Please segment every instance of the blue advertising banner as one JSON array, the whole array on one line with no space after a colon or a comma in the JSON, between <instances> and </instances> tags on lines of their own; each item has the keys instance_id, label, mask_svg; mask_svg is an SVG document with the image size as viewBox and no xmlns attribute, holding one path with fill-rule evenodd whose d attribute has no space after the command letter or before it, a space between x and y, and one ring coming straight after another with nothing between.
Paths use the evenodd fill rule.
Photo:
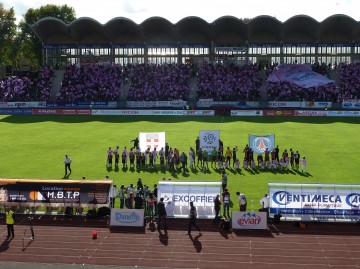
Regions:
<instances>
[{"instance_id":1,"label":"blue advertising banner","mask_svg":"<svg viewBox=\"0 0 360 269\"><path fill-rule=\"evenodd\" d=\"M253 153L258 154L263 154L267 148L271 153L275 145L275 134L270 134L272 135L261 136L253 135L249 135L249 146L253 151Z\"/></svg>"},{"instance_id":2,"label":"blue advertising banner","mask_svg":"<svg viewBox=\"0 0 360 269\"><path fill-rule=\"evenodd\" d=\"M32 114L32 109L0 109L0 114L3 115L28 115Z\"/></svg>"}]
</instances>

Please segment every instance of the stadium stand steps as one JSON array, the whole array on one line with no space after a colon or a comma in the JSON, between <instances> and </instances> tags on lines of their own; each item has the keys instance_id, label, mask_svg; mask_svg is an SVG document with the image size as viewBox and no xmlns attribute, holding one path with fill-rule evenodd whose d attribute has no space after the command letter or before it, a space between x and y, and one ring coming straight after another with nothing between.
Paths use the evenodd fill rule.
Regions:
<instances>
[{"instance_id":1,"label":"stadium stand steps","mask_svg":"<svg viewBox=\"0 0 360 269\"><path fill-rule=\"evenodd\" d=\"M196 104L197 97L198 85L197 78L191 78L189 82L189 86L190 90L188 98L188 101L191 103L195 102Z\"/></svg>"},{"instance_id":2,"label":"stadium stand steps","mask_svg":"<svg viewBox=\"0 0 360 269\"><path fill-rule=\"evenodd\" d=\"M334 80L337 85L340 85L341 83L340 77L338 71L339 70L331 69L327 71L329 72L328 73L329 79Z\"/></svg>"},{"instance_id":3,"label":"stadium stand steps","mask_svg":"<svg viewBox=\"0 0 360 269\"><path fill-rule=\"evenodd\" d=\"M267 92L268 84L267 80L265 79L262 84L258 89L258 90L260 94L260 101L264 102L268 101L268 96Z\"/></svg>"},{"instance_id":4,"label":"stadium stand steps","mask_svg":"<svg viewBox=\"0 0 360 269\"><path fill-rule=\"evenodd\" d=\"M259 74L259 78L262 80L268 79L266 78L268 77L267 70L261 69L263 70L260 70Z\"/></svg>"},{"instance_id":5,"label":"stadium stand steps","mask_svg":"<svg viewBox=\"0 0 360 269\"><path fill-rule=\"evenodd\" d=\"M125 102L126 104L127 98L131 84L131 81L129 81L129 82L122 86L121 89L121 93L118 99L118 102L122 103Z\"/></svg>"},{"instance_id":6,"label":"stadium stand steps","mask_svg":"<svg viewBox=\"0 0 360 269\"><path fill-rule=\"evenodd\" d=\"M61 87L62 82L64 78L65 70L55 70L54 73L54 78L52 84L50 96L50 101L56 101L57 97Z\"/></svg>"}]
</instances>

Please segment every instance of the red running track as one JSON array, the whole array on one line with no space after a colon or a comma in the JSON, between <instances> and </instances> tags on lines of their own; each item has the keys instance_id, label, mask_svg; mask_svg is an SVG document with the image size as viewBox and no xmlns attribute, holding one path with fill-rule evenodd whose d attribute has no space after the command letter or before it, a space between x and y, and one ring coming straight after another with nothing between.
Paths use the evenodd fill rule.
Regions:
<instances>
[{"instance_id":1,"label":"red running track","mask_svg":"<svg viewBox=\"0 0 360 269\"><path fill-rule=\"evenodd\" d=\"M15 225L16 236L11 240L6 240L6 225L1 225L0 232L1 236L0 261L52 264L87 265L103 265L139 267L166 268L216 269L221 268L278 269L285 268L298 269L326 268L341 269L360 268L360 237L359 224L321 223L307 223L304 229L289 223L269 224L267 231L250 230L227 232L221 230L210 222L198 221L203 230L202 236L197 231L193 232L191 237L186 235L186 220L170 220L168 233L158 233L154 226L147 224L144 230L110 231L106 226L106 221L100 222L93 221L90 226L95 227L79 227L85 223L77 223L64 219L58 220L50 225L39 222L34 224L35 240L29 240L30 232L28 227L24 225ZM91 233L98 230L98 239L93 239Z\"/></svg>"}]
</instances>

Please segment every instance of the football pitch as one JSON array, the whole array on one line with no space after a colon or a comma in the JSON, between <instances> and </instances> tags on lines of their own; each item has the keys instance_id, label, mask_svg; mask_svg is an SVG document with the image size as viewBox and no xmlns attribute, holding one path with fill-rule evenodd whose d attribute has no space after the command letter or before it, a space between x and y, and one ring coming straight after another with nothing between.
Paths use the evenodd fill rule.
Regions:
<instances>
[{"instance_id":1,"label":"football pitch","mask_svg":"<svg viewBox=\"0 0 360 269\"><path fill-rule=\"evenodd\" d=\"M307 173L302 173L291 169L263 170L226 169L229 180L228 186L234 204L232 209L238 209L236 191L246 194L248 201L248 209L257 210L260 206L259 201L267 189L267 182L359 184L358 151L360 147L360 123L358 118L296 117L226 117L136 116L123 117L117 116L70 116L18 115L8 116L2 115L0 119L1 147L0 162L0 178L60 179L64 177L64 155L68 154L72 159L72 173L68 179L80 179L86 176L86 180L103 179L108 174L117 186L135 184L139 176L145 184L151 188L163 178L182 181L221 181L220 171L211 167L205 173L199 169L189 169L187 173L171 173L165 168L142 170L122 169L121 160L119 170L110 169L106 167L107 148L119 146L120 150L125 146L129 149L133 144L128 142L143 132L166 132L166 141L170 146L188 154L190 146L195 148L195 142L200 130L220 130L220 137L224 144L224 148L238 146L238 156L242 164L243 155L242 150L248 142L248 134L261 135L275 134L275 143L280 147L280 154L286 149L298 150L302 157L307 156Z\"/></svg>"}]
</instances>

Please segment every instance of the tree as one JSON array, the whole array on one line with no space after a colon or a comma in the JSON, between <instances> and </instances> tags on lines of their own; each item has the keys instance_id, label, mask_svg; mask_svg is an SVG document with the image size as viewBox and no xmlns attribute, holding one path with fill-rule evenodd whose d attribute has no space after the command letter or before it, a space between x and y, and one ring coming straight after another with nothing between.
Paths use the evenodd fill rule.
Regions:
<instances>
[{"instance_id":1,"label":"tree","mask_svg":"<svg viewBox=\"0 0 360 269\"><path fill-rule=\"evenodd\" d=\"M30 8L23 16L23 20L19 23L20 33L18 37L18 44L21 44L21 51L24 57L28 58L34 66L38 66L42 64L42 46L41 42L37 36L33 32L29 26L34 24L41 19L47 17L52 17L57 18L61 20L65 23L70 23L76 19L75 11L73 8L66 5L59 6L51 4L49 4L36 9Z\"/></svg>"},{"instance_id":2,"label":"tree","mask_svg":"<svg viewBox=\"0 0 360 269\"><path fill-rule=\"evenodd\" d=\"M13 7L8 10L5 9L2 3L0 3L0 65L7 65L11 64L11 59L10 55L12 50L14 41L16 34L16 22L15 13Z\"/></svg>"}]
</instances>

